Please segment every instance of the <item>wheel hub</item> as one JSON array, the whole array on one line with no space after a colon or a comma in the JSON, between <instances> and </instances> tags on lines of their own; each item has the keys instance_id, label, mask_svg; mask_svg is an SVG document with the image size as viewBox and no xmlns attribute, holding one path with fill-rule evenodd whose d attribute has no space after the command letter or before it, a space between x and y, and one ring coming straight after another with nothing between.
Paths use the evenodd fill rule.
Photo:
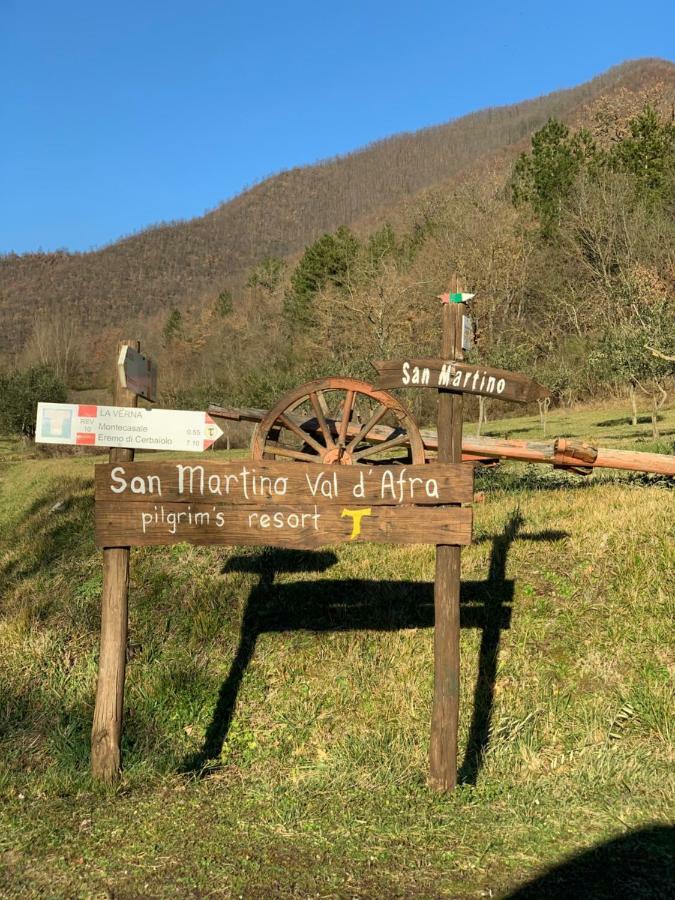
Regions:
<instances>
[{"instance_id":1,"label":"wheel hub","mask_svg":"<svg viewBox=\"0 0 675 900\"><path fill-rule=\"evenodd\" d=\"M352 454L344 448L336 447L330 449L323 455L322 460L323 464L328 465L350 465L354 464Z\"/></svg>"}]
</instances>

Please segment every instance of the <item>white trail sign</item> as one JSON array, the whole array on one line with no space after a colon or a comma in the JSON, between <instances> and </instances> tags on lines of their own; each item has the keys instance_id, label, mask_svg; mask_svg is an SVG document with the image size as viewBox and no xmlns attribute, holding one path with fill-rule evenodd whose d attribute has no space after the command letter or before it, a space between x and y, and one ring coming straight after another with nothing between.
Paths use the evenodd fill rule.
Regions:
<instances>
[{"instance_id":1,"label":"white trail sign","mask_svg":"<svg viewBox=\"0 0 675 900\"><path fill-rule=\"evenodd\" d=\"M147 409L79 404L38 403L35 441L39 443L128 448L136 450L149 449L202 452L211 445L224 433L207 413L198 411Z\"/></svg>"}]
</instances>

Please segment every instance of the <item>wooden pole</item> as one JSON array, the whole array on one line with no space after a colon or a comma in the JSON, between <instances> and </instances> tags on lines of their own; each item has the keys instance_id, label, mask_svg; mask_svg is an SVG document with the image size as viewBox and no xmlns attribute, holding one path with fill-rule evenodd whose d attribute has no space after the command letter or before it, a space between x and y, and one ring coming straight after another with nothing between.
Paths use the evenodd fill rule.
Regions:
<instances>
[{"instance_id":1,"label":"wooden pole","mask_svg":"<svg viewBox=\"0 0 675 900\"><path fill-rule=\"evenodd\" d=\"M95 709L91 737L91 769L93 777L110 784L118 780L121 769L121 740L123 713L128 617L129 547L103 549L103 580L100 652ZM114 406L137 407L138 396L122 387L116 365ZM131 462L134 457L133 449L113 448L109 455L110 463ZM130 346L140 352L140 341L122 341L117 348L116 361L123 346Z\"/></svg>"},{"instance_id":2,"label":"wooden pole","mask_svg":"<svg viewBox=\"0 0 675 900\"><path fill-rule=\"evenodd\" d=\"M434 635L434 685L430 748L430 785L438 791L451 791L456 787L457 779L460 655L460 609L461 547L452 545L437 545L434 593L435 622ZM462 446L463 397L461 393L439 389L438 410L438 463L462 461ZM462 320L465 304L450 301L442 305L443 326L441 354L445 360L462 360ZM450 293L457 293L461 290L455 276L451 282Z\"/></svg>"}]
</instances>

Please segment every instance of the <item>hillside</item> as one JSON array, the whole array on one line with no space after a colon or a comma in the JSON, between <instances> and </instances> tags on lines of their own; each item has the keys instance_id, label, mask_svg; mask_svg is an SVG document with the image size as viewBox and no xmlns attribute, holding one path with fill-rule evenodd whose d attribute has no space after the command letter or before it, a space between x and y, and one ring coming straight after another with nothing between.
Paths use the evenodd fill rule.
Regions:
<instances>
[{"instance_id":1,"label":"hillside","mask_svg":"<svg viewBox=\"0 0 675 900\"><path fill-rule=\"evenodd\" d=\"M207 300L212 302L225 287L241 281L246 270L267 255L285 256L297 252L319 234L343 224L352 225L396 208L418 192L461 175L489 160L511 160L526 139L552 116L567 121L577 121L586 106L601 96L611 96L623 90L642 91L663 82L675 85L675 64L659 60L640 60L618 66L580 86L510 106L484 110L443 125L389 138L347 156L275 175L202 217L188 221L157 226L94 252L11 255L0 258L0 354L19 352L38 320L67 313L97 335L100 345L121 328L134 328L144 338L148 319L173 307L183 310L198 308Z\"/></svg>"}]
</instances>

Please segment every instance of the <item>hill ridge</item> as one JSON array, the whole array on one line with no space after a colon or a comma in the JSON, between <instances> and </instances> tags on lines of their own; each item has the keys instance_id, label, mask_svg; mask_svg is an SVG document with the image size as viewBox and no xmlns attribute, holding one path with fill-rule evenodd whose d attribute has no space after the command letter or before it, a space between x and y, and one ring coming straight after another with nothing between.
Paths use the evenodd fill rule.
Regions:
<instances>
[{"instance_id":1,"label":"hill ridge","mask_svg":"<svg viewBox=\"0 0 675 900\"><path fill-rule=\"evenodd\" d=\"M343 155L288 169L265 179L201 216L190 219L157 224L92 251L15 254L0 256L0 351L7 352L28 338L37 316L63 310L95 326L131 325L172 307L187 309L213 297L267 255L286 256L296 253L320 234L342 224L353 225L391 209L420 192L455 177L496 154L507 157L551 116L568 121L590 102L608 92L641 89L660 80L675 81L675 65L667 60L646 59L624 62L582 84L514 104L483 109L440 124L389 136Z\"/></svg>"}]
</instances>

